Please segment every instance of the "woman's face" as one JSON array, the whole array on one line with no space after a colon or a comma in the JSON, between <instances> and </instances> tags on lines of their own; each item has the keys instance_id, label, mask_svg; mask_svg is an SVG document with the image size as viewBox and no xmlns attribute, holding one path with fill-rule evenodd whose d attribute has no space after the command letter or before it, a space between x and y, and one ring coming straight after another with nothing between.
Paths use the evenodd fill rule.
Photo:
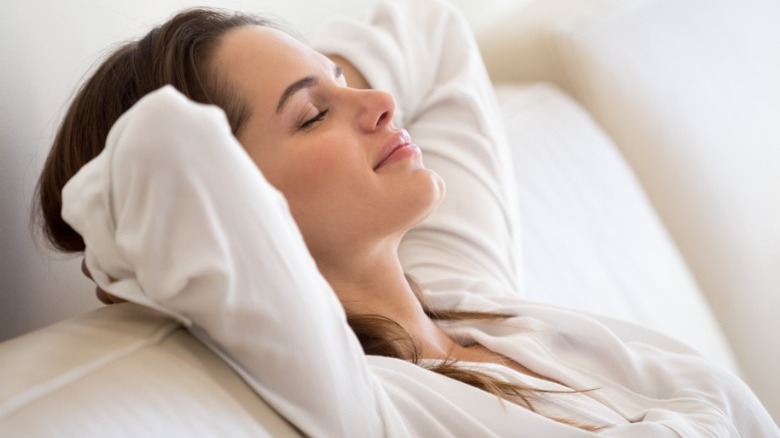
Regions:
<instances>
[{"instance_id":1,"label":"woman's face","mask_svg":"<svg viewBox=\"0 0 780 438\"><path fill-rule=\"evenodd\" d=\"M217 68L249 103L251 115L238 138L271 184L283 193L314 257L339 256L333 251L359 251L361 247L383 241L398 241L405 231L428 215L443 196L444 185L440 177L423 166L419 149L412 143L405 131L392 127L395 103L391 95L381 91L348 88L341 70L329 59L281 31L258 26L237 28L225 35L215 58Z\"/></svg>"}]
</instances>

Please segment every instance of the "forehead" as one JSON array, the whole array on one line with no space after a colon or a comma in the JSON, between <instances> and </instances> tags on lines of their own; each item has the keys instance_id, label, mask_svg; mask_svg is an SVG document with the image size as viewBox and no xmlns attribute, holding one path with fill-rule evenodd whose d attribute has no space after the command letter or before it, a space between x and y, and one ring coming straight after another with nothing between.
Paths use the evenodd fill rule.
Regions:
<instances>
[{"instance_id":1,"label":"forehead","mask_svg":"<svg viewBox=\"0 0 780 438\"><path fill-rule=\"evenodd\" d=\"M240 55L243 51L248 50L268 56L280 56L292 51L298 54L305 54L309 52L314 52L313 50L290 35L282 31L269 27L257 25L250 25L238 27L227 32L222 39L218 54L227 60L236 55Z\"/></svg>"},{"instance_id":2,"label":"forehead","mask_svg":"<svg viewBox=\"0 0 780 438\"><path fill-rule=\"evenodd\" d=\"M283 31L261 26L244 26L230 31L224 36L216 53L214 60L221 74L225 75L229 82L251 96L266 99L278 98L285 87L303 77L332 70L332 65L327 58Z\"/></svg>"}]
</instances>

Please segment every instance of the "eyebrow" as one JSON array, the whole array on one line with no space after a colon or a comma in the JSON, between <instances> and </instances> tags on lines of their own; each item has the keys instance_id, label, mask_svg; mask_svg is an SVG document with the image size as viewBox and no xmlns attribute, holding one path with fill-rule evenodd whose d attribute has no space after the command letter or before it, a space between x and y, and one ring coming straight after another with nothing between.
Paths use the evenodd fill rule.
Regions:
<instances>
[{"instance_id":1,"label":"eyebrow","mask_svg":"<svg viewBox=\"0 0 780 438\"><path fill-rule=\"evenodd\" d=\"M277 114L281 112L286 104L296 92L312 87L318 84L319 82L318 78L314 76L307 76L294 82L284 90L278 102L276 110ZM337 78L344 75L342 68L337 65L334 68L334 76Z\"/></svg>"}]
</instances>

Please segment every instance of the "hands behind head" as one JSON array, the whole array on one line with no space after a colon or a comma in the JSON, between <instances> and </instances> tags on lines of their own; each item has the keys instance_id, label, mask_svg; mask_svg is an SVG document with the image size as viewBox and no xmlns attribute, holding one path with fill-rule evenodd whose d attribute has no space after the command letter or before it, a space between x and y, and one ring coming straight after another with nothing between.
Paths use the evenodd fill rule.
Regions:
<instances>
[{"instance_id":1,"label":"hands behind head","mask_svg":"<svg viewBox=\"0 0 780 438\"><path fill-rule=\"evenodd\" d=\"M110 294L105 291L98 286L96 286L96 295L99 300L105 304L114 304L119 303L127 301L123 299ZM94 281L86 265L85 260L82 261L81 269L85 276Z\"/></svg>"}]
</instances>

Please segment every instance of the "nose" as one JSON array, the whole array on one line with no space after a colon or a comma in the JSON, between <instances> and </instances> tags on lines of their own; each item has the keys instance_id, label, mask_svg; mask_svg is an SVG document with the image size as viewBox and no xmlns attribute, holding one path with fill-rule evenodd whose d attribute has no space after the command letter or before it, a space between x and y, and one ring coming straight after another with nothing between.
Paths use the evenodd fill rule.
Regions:
<instances>
[{"instance_id":1,"label":"nose","mask_svg":"<svg viewBox=\"0 0 780 438\"><path fill-rule=\"evenodd\" d=\"M356 119L359 129L367 132L371 132L391 125L396 106L393 96L385 91L369 89L357 90L358 94L355 99L358 103L358 111Z\"/></svg>"}]
</instances>

